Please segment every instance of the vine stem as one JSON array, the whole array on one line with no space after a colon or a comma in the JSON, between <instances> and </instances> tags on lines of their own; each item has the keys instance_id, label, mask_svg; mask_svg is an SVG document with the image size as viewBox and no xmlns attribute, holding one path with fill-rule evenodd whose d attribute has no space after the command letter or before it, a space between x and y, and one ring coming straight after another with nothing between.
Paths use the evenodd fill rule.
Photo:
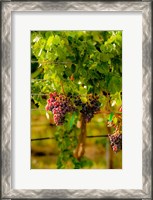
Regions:
<instances>
[{"instance_id":1,"label":"vine stem","mask_svg":"<svg viewBox=\"0 0 153 200\"><path fill-rule=\"evenodd\" d=\"M61 80L60 82L62 90L62 93L65 94L64 89L63 82Z\"/></svg>"}]
</instances>

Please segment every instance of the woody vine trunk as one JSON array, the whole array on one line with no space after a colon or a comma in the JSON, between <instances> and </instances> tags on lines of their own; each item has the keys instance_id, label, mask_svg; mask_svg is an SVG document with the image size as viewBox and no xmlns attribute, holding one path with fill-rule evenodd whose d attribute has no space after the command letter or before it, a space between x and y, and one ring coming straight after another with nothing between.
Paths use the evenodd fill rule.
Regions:
<instances>
[{"instance_id":1,"label":"woody vine trunk","mask_svg":"<svg viewBox=\"0 0 153 200\"><path fill-rule=\"evenodd\" d=\"M82 114L81 117L81 132L80 132L78 144L76 149L74 155L79 161L84 154L85 152L85 147L86 133L86 121L84 116Z\"/></svg>"}]
</instances>

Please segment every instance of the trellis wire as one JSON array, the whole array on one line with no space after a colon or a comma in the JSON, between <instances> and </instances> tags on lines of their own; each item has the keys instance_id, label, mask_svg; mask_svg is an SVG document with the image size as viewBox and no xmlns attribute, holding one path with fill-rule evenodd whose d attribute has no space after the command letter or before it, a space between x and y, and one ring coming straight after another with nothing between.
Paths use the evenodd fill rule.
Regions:
<instances>
[{"instance_id":1,"label":"trellis wire","mask_svg":"<svg viewBox=\"0 0 153 200\"><path fill-rule=\"evenodd\" d=\"M33 141L44 140L57 139L54 137L47 137L43 138L35 138L31 139L31 143ZM96 135L94 136L86 136L86 138L91 138L104 137L108 137L108 135ZM72 138L71 136L70 138Z\"/></svg>"},{"instance_id":2,"label":"trellis wire","mask_svg":"<svg viewBox=\"0 0 153 200\"><path fill-rule=\"evenodd\" d=\"M30 95L36 96L40 96L38 95L42 96L46 96L51 95L49 93L45 94L41 93L37 94L39 93L33 93Z\"/></svg>"},{"instance_id":3,"label":"trellis wire","mask_svg":"<svg viewBox=\"0 0 153 200\"><path fill-rule=\"evenodd\" d=\"M110 112L106 112L101 111L94 113L97 114L107 114L105 115L112 113ZM34 111L33 110L46 111L45 107L44 109L37 108L33 108L30 110ZM113 112L113 114L123 114L120 112Z\"/></svg>"},{"instance_id":4,"label":"trellis wire","mask_svg":"<svg viewBox=\"0 0 153 200\"><path fill-rule=\"evenodd\" d=\"M33 93L30 95L35 96L49 96L51 94L49 93ZM81 97L86 97L86 95L78 95Z\"/></svg>"},{"instance_id":5,"label":"trellis wire","mask_svg":"<svg viewBox=\"0 0 153 200\"><path fill-rule=\"evenodd\" d=\"M37 61L31 60L31 63L35 63L44 64L77 64L79 63L67 62L60 62L46 61Z\"/></svg>"}]
</instances>

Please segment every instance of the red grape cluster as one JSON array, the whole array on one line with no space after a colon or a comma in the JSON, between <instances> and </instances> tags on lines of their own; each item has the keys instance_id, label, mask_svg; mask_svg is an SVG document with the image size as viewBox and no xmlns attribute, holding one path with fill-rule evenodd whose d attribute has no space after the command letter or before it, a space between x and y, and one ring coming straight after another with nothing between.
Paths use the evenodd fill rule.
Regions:
<instances>
[{"instance_id":1,"label":"red grape cluster","mask_svg":"<svg viewBox=\"0 0 153 200\"><path fill-rule=\"evenodd\" d=\"M54 116L54 121L56 125L62 125L64 123L65 119L65 117L66 113L74 111L74 108L71 102L70 103L70 99L63 94L58 94L55 92L50 94L50 98L47 101L46 110L52 111L52 112Z\"/></svg>"},{"instance_id":2,"label":"red grape cluster","mask_svg":"<svg viewBox=\"0 0 153 200\"><path fill-rule=\"evenodd\" d=\"M81 97L77 97L74 101L74 102L76 106L80 106L81 107L80 114L81 112L84 118L85 118L86 122L90 122L93 117L94 117L94 113L100 110L100 106L101 104L98 100L99 97L96 94L95 96L91 94L88 97L88 101L85 103L82 102L80 98Z\"/></svg>"},{"instance_id":3,"label":"red grape cluster","mask_svg":"<svg viewBox=\"0 0 153 200\"><path fill-rule=\"evenodd\" d=\"M111 145L112 149L115 153L121 150L122 148L122 134L117 134L115 133L113 134L109 135L111 134L108 135Z\"/></svg>"}]
</instances>

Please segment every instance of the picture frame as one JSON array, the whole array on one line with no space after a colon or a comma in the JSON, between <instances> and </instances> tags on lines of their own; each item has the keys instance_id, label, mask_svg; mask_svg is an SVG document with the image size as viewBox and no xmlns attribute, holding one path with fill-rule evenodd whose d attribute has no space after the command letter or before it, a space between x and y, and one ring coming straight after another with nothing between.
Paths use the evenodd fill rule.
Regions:
<instances>
[{"instance_id":1,"label":"picture frame","mask_svg":"<svg viewBox=\"0 0 153 200\"><path fill-rule=\"evenodd\" d=\"M152 66L151 51L152 50L151 27L152 1L147 1L139 2L141 1L119 2L114 1L108 2L103 1L89 2L64 1L58 2L50 1L42 2L44 1L32 2L13 2L1 1L2 17L2 33L1 48L2 52L1 73L2 88L1 92L2 96L2 101L1 105L2 109L1 117L2 121L1 122L2 138L1 143L2 165L1 171L2 183L2 199L17 199L33 198L37 199L42 198L42 199L67 198L122 198L126 199L130 198L151 199L151 190L152 186L151 181L152 176L151 155L152 151L151 144L151 79ZM142 118L142 153L142 177L142 189L100 189L92 188L94 189L86 189L82 188L78 189L26 189L16 189L12 188L12 180L14 176L12 173L13 160L15 159L12 153L12 131L14 130L13 125L13 118L15 113L12 112L12 108L15 104L12 104L12 96L15 95L12 91L12 54L12 33L14 24L11 23L12 19L12 13L15 12L35 11L46 12L54 12L56 11L61 12L66 11L77 12L81 11L96 12L117 12L121 11L125 13L128 12L140 12L142 16L142 73L143 77L142 94L143 113Z\"/></svg>"}]
</instances>

